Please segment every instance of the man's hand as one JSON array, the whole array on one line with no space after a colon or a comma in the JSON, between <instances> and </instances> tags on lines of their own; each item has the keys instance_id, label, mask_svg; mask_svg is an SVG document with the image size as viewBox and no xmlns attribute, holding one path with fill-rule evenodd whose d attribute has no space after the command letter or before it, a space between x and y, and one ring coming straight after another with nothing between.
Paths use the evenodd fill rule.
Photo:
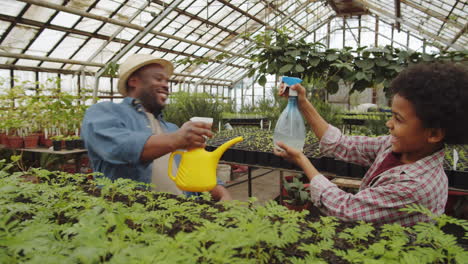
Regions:
<instances>
[{"instance_id":1,"label":"man's hand","mask_svg":"<svg viewBox=\"0 0 468 264\"><path fill-rule=\"evenodd\" d=\"M184 123L180 129L175 133L176 139L176 144L178 149L183 149L204 148L205 146L205 142L207 137L211 137L214 135L211 131L211 126L213 125L203 122L195 122L189 121Z\"/></svg>"}]
</instances>

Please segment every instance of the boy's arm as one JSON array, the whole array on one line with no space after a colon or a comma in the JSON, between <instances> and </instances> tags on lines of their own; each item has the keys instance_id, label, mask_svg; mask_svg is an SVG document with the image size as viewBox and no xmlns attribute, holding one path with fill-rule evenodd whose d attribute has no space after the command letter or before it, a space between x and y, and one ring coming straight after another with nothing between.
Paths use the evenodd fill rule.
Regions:
<instances>
[{"instance_id":1,"label":"boy's arm","mask_svg":"<svg viewBox=\"0 0 468 264\"><path fill-rule=\"evenodd\" d=\"M349 162L365 166L371 166L378 154L390 146L390 137L388 136L375 137L357 136L344 136L339 129L330 125L319 143L320 151L323 155L337 158Z\"/></svg>"},{"instance_id":2,"label":"boy's arm","mask_svg":"<svg viewBox=\"0 0 468 264\"><path fill-rule=\"evenodd\" d=\"M362 220L370 222L378 222L382 223L397 222L407 217L408 213L398 211L410 204L419 203L419 198L418 190L416 190L414 182L395 183L363 190L354 195L341 190L322 175L318 175L312 179L310 184L311 198L313 203L327 215L337 217L342 220L349 221L355 221ZM426 220L421 218L420 221Z\"/></svg>"},{"instance_id":3,"label":"boy's arm","mask_svg":"<svg viewBox=\"0 0 468 264\"><path fill-rule=\"evenodd\" d=\"M297 83L289 88L297 91L299 108L307 122L310 126L314 133L320 141L320 150L324 155L336 157L342 160L366 166L370 166L377 156L377 155L385 146L388 139L384 138L351 137L343 136L340 131L329 124L323 119L315 108L306 97L306 91L304 87Z\"/></svg>"}]
</instances>

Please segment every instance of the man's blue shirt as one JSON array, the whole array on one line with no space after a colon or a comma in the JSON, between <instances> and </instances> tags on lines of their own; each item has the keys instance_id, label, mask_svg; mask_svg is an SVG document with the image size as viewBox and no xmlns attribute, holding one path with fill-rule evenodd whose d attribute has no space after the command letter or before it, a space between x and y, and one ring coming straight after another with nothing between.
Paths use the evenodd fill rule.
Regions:
<instances>
[{"instance_id":1,"label":"man's blue shirt","mask_svg":"<svg viewBox=\"0 0 468 264\"><path fill-rule=\"evenodd\" d=\"M145 114L143 106L135 98L127 97L120 103L104 102L93 105L86 112L82 125L82 139L84 140L94 171L102 172L106 176L113 180L120 178L127 178L141 182L147 183L151 183L152 169L152 162L142 162L140 158L143 148L149 138L152 134L152 130L148 119ZM159 120L164 133L169 133L174 132L179 128L174 124L163 121L162 115L155 117Z\"/></svg>"}]
</instances>

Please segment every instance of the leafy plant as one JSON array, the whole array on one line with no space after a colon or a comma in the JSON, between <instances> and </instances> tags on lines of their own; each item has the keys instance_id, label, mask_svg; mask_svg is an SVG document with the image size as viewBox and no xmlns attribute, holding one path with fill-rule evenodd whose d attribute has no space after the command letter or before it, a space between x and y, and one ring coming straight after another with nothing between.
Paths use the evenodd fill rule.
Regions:
<instances>
[{"instance_id":1,"label":"leafy plant","mask_svg":"<svg viewBox=\"0 0 468 264\"><path fill-rule=\"evenodd\" d=\"M287 198L289 199L285 199L285 201L292 205L304 205L310 201L310 195L307 189L305 188L304 183L301 182L297 177L293 177L293 178L292 182L288 182L288 181L284 179L283 181L283 185L287 192Z\"/></svg>"}]
</instances>

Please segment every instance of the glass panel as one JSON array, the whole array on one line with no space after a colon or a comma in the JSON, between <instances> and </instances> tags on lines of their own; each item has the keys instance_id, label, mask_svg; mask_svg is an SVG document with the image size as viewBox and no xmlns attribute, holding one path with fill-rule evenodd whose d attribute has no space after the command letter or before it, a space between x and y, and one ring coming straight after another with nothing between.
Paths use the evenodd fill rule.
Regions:
<instances>
[{"instance_id":1,"label":"glass panel","mask_svg":"<svg viewBox=\"0 0 468 264\"><path fill-rule=\"evenodd\" d=\"M50 68L57 68L57 69L62 67L63 63L49 62L43 62L43 64L41 64L41 67Z\"/></svg>"},{"instance_id":2,"label":"glass panel","mask_svg":"<svg viewBox=\"0 0 468 264\"><path fill-rule=\"evenodd\" d=\"M9 27L10 27L11 23L2 21L0 21L0 36L2 36Z\"/></svg>"},{"instance_id":3,"label":"glass panel","mask_svg":"<svg viewBox=\"0 0 468 264\"><path fill-rule=\"evenodd\" d=\"M94 51L98 49L102 44L104 41L105 40L97 39L92 39L86 43L78 52L76 55L74 55L72 59L82 61L87 61L92 58L89 57L93 54L89 51Z\"/></svg>"},{"instance_id":4,"label":"glass panel","mask_svg":"<svg viewBox=\"0 0 468 264\"><path fill-rule=\"evenodd\" d=\"M22 52L22 49L27 46L29 42L33 39L36 34L38 30L38 28L25 25L17 24L7 36L2 43L2 48L6 51L17 53Z\"/></svg>"},{"instance_id":5,"label":"glass panel","mask_svg":"<svg viewBox=\"0 0 468 264\"><path fill-rule=\"evenodd\" d=\"M69 58L71 54L75 54L74 53L84 42L85 41L82 36L74 35L70 35L66 37L65 37L57 47L50 55L51 57L60 58L65 58L63 59Z\"/></svg>"},{"instance_id":6,"label":"glass panel","mask_svg":"<svg viewBox=\"0 0 468 264\"><path fill-rule=\"evenodd\" d=\"M52 9L42 7L33 5L31 5L28 9L23 16L24 18L38 21L43 22L45 22L50 19L50 18L56 11Z\"/></svg>"},{"instance_id":7,"label":"glass panel","mask_svg":"<svg viewBox=\"0 0 468 264\"><path fill-rule=\"evenodd\" d=\"M75 28L79 30L81 30L89 32L95 32L103 23L103 22L96 20L88 18L83 18L78 24Z\"/></svg>"},{"instance_id":8,"label":"glass panel","mask_svg":"<svg viewBox=\"0 0 468 264\"><path fill-rule=\"evenodd\" d=\"M29 48L29 49L37 51L48 52L51 48L52 47L56 45L58 41L62 38L65 33L60 31L52 30L48 29L44 29Z\"/></svg>"},{"instance_id":9,"label":"glass panel","mask_svg":"<svg viewBox=\"0 0 468 264\"><path fill-rule=\"evenodd\" d=\"M28 60L24 59L20 59L14 64L18 65L25 66L37 67L40 62L41 61L35 60Z\"/></svg>"},{"instance_id":10,"label":"glass panel","mask_svg":"<svg viewBox=\"0 0 468 264\"><path fill-rule=\"evenodd\" d=\"M0 8L0 14L3 14L13 16L15 17L19 15L19 14L26 4L15 0L2 0L2 8Z\"/></svg>"},{"instance_id":11,"label":"glass panel","mask_svg":"<svg viewBox=\"0 0 468 264\"><path fill-rule=\"evenodd\" d=\"M57 16L52 20L51 24L56 25L67 27L72 27L77 21L81 17L70 13L63 12L59 12Z\"/></svg>"}]
</instances>

